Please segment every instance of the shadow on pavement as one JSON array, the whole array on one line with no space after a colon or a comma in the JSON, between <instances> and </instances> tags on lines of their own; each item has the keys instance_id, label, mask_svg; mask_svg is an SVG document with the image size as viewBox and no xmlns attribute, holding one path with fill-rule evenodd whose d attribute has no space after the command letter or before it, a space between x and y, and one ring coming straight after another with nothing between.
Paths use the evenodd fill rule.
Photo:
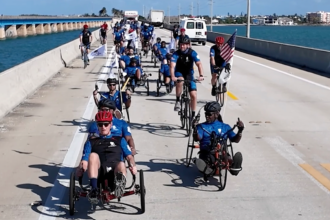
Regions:
<instances>
[{"instance_id":1,"label":"shadow on pavement","mask_svg":"<svg viewBox=\"0 0 330 220\"><path fill-rule=\"evenodd\" d=\"M177 138L186 138L186 134L185 130L181 129L181 127L177 125L168 124L164 123L146 123L148 124L132 123L131 121L130 126L130 128L133 129L145 131L150 132L148 133L153 134L159 136Z\"/></svg>"},{"instance_id":2,"label":"shadow on pavement","mask_svg":"<svg viewBox=\"0 0 330 220\"><path fill-rule=\"evenodd\" d=\"M142 162L144 161L135 162L139 165L145 166L149 167L149 170L144 170L144 172L162 172L167 174L171 179L172 184L164 184L164 186L173 187L182 187L187 188L193 190L209 192L219 191L217 185L219 184L218 180L213 177L209 177L209 182L205 182L203 179L203 175L199 172L195 166L191 166L187 167L185 163L185 159L151 159L147 162ZM206 189L199 188L201 186L206 186Z\"/></svg>"}]
</instances>

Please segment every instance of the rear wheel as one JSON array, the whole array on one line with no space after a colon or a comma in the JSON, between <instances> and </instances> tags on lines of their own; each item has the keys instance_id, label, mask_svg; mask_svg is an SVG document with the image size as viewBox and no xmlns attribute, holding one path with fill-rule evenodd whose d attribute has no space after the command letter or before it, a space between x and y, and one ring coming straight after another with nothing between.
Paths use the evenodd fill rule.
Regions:
<instances>
[{"instance_id":1,"label":"rear wheel","mask_svg":"<svg viewBox=\"0 0 330 220\"><path fill-rule=\"evenodd\" d=\"M148 97L150 93L149 90L149 79L147 77L146 81L147 83L146 87L147 91L147 95Z\"/></svg>"},{"instance_id":2,"label":"rear wheel","mask_svg":"<svg viewBox=\"0 0 330 220\"><path fill-rule=\"evenodd\" d=\"M157 79L157 98L159 96L160 84L159 79Z\"/></svg>"},{"instance_id":3,"label":"rear wheel","mask_svg":"<svg viewBox=\"0 0 330 220\"><path fill-rule=\"evenodd\" d=\"M224 154L227 155L227 152L224 152L224 146L221 151L221 159L218 161L220 162L219 167L219 174L218 172L219 178L219 191L223 191L224 190L226 186L227 176L227 165L228 161L224 159Z\"/></svg>"},{"instance_id":4,"label":"rear wheel","mask_svg":"<svg viewBox=\"0 0 330 220\"><path fill-rule=\"evenodd\" d=\"M144 213L145 211L145 197L146 191L144 183L144 177L143 170L141 170L139 171L140 179L140 195L141 209L141 213Z\"/></svg>"},{"instance_id":5,"label":"rear wheel","mask_svg":"<svg viewBox=\"0 0 330 220\"><path fill-rule=\"evenodd\" d=\"M87 52L85 50L84 55L84 70L87 66L88 60Z\"/></svg>"},{"instance_id":6,"label":"rear wheel","mask_svg":"<svg viewBox=\"0 0 330 220\"><path fill-rule=\"evenodd\" d=\"M195 149L194 144L194 142L192 134L190 135L189 135L187 147L186 156L186 166L189 167L191 162L193 151L194 147Z\"/></svg>"},{"instance_id":7,"label":"rear wheel","mask_svg":"<svg viewBox=\"0 0 330 220\"><path fill-rule=\"evenodd\" d=\"M69 207L70 215L72 216L74 215L75 201L75 174L74 170L71 174L70 179L69 196Z\"/></svg>"}]
</instances>

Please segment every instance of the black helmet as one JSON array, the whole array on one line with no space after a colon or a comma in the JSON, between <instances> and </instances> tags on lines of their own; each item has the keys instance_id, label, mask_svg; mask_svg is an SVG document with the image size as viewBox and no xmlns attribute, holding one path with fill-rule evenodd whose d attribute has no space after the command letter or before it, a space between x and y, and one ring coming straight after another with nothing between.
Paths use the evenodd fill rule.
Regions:
<instances>
[{"instance_id":1,"label":"black helmet","mask_svg":"<svg viewBox=\"0 0 330 220\"><path fill-rule=\"evenodd\" d=\"M183 43L186 44L190 44L190 38L186 36L182 37L180 37L179 42L179 44Z\"/></svg>"},{"instance_id":2,"label":"black helmet","mask_svg":"<svg viewBox=\"0 0 330 220\"><path fill-rule=\"evenodd\" d=\"M156 41L157 39L157 42L162 40L161 39L160 37L157 37Z\"/></svg>"},{"instance_id":3,"label":"black helmet","mask_svg":"<svg viewBox=\"0 0 330 220\"><path fill-rule=\"evenodd\" d=\"M208 102L204 107L204 111L207 112L220 112L221 108L220 104L218 102L214 101L210 102Z\"/></svg>"},{"instance_id":4,"label":"black helmet","mask_svg":"<svg viewBox=\"0 0 330 220\"><path fill-rule=\"evenodd\" d=\"M130 60L130 63L137 63L137 59L134 57L133 56Z\"/></svg>"},{"instance_id":5,"label":"black helmet","mask_svg":"<svg viewBox=\"0 0 330 220\"><path fill-rule=\"evenodd\" d=\"M107 107L113 110L117 109L116 108L116 106L115 101L114 101L107 99L103 99L99 101L98 104L98 108L101 109L103 107Z\"/></svg>"},{"instance_id":6,"label":"black helmet","mask_svg":"<svg viewBox=\"0 0 330 220\"><path fill-rule=\"evenodd\" d=\"M107 82L107 84L115 83L116 85L117 81L115 78L108 78L106 82Z\"/></svg>"}]
</instances>

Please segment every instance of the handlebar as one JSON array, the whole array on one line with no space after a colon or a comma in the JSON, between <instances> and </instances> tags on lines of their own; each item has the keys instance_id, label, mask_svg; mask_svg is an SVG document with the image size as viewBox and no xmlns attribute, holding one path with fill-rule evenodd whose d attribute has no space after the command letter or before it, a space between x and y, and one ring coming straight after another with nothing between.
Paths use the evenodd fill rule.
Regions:
<instances>
[{"instance_id":1,"label":"handlebar","mask_svg":"<svg viewBox=\"0 0 330 220\"><path fill-rule=\"evenodd\" d=\"M201 82L197 79L191 80L183 80L177 79L177 82L181 82L188 83L193 81L194 82Z\"/></svg>"}]
</instances>

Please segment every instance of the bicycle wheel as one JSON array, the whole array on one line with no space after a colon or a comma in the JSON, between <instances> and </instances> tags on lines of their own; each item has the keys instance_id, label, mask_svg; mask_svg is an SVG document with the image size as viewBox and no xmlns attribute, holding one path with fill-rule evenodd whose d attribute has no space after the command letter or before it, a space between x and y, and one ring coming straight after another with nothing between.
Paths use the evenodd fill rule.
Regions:
<instances>
[{"instance_id":1,"label":"bicycle wheel","mask_svg":"<svg viewBox=\"0 0 330 220\"><path fill-rule=\"evenodd\" d=\"M191 162L193 151L194 147L195 149L193 137L192 135L193 134L189 135L187 147L186 156L186 166L189 167Z\"/></svg>"},{"instance_id":2,"label":"bicycle wheel","mask_svg":"<svg viewBox=\"0 0 330 220\"><path fill-rule=\"evenodd\" d=\"M128 123L130 123L129 109L127 108L126 107L127 120Z\"/></svg>"},{"instance_id":3,"label":"bicycle wheel","mask_svg":"<svg viewBox=\"0 0 330 220\"><path fill-rule=\"evenodd\" d=\"M185 127L185 110L184 99L185 99L183 95L182 94L180 101L180 109L179 114L180 112L180 118L182 127L180 128L184 129Z\"/></svg>"},{"instance_id":4,"label":"bicycle wheel","mask_svg":"<svg viewBox=\"0 0 330 220\"><path fill-rule=\"evenodd\" d=\"M224 190L226 186L227 176L227 166L228 160L226 159L227 157L226 147L224 146L222 146L221 155L219 161L219 174L218 172L219 178L219 191L223 191Z\"/></svg>"},{"instance_id":5,"label":"bicycle wheel","mask_svg":"<svg viewBox=\"0 0 330 220\"><path fill-rule=\"evenodd\" d=\"M75 172L73 171L70 176L70 180L69 193L69 211L71 216L74 215L75 203L76 200L75 199L76 197L75 192L76 194L75 189Z\"/></svg>"},{"instance_id":6,"label":"bicycle wheel","mask_svg":"<svg viewBox=\"0 0 330 220\"><path fill-rule=\"evenodd\" d=\"M220 104L221 108L224 104L224 93L222 91L222 86L219 80L219 79L218 77L216 84L216 101Z\"/></svg>"},{"instance_id":7,"label":"bicycle wheel","mask_svg":"<svg viewBox=\"0 0 330 220\"><path fill-rule=\"evenodd\" d=\"M191 115L190 100L189 98L186 98L185 103L185 118L186 124L185 122L186 127L185 125L186 128L187 136L189 136L191 128Z\"/></svg>"}]
</instances>

